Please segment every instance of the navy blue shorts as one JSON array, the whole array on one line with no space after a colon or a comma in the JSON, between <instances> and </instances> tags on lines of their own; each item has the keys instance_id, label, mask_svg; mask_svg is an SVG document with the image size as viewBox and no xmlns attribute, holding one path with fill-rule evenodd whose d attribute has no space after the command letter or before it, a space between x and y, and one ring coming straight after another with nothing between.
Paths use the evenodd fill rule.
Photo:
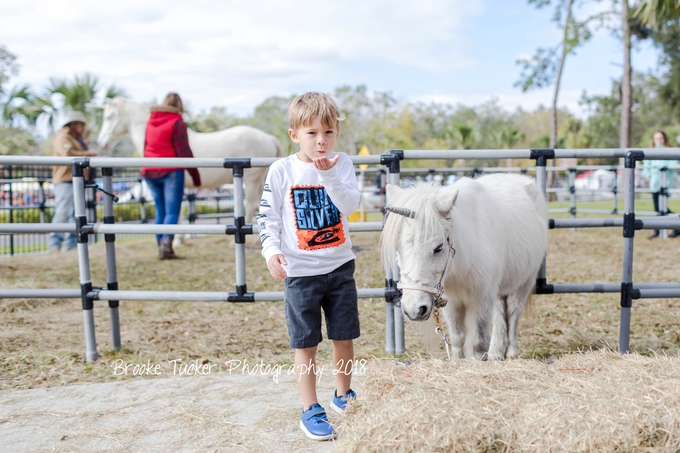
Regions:
<instances>
[{"instance_id":1,"label":"navy blue shorts","mask_svg":"<svg viewBox=\"0 0 680 453\"><path fill-rule=\"evenodd\" d=\"M356 283L354 279L355 261L351 260L328 274L302 277L290 277L285 279L284 303L287 326L290 339L289 346L295 349L315 347L322 341L321 322L321 313L322 307L325 316L328 338L332 340L353 340L360 336Z\"/></svg>"}]
</instances>

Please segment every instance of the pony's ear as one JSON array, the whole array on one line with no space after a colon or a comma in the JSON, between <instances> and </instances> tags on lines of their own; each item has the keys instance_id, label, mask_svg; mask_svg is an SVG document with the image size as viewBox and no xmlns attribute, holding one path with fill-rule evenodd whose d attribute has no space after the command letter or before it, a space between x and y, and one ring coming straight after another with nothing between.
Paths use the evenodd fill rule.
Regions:
<instances>
[{"instance_id":1,"label":"pony's ear","mask_svg":"<svg viewBox=\"0 0 680 453\"><path fill-rule=\"evenodd\" d=\"M451 210L459 194L459 190L456 188L449 191L445 191L440 198L435 201L435 205L437 209L442 215L446 216Z\"/></svg>"},{"instance_id":2,"label":"pony's ear","mask_svg":"<svg viewBox=\"0 0 680 453\"><path fill-rule=\"evenodd\" d=\"M386 196L389 204L394 204L396 200L399 200L404 192L404 189L396 185L390 184L386 184Z\"/></svg>"}]
</instances>

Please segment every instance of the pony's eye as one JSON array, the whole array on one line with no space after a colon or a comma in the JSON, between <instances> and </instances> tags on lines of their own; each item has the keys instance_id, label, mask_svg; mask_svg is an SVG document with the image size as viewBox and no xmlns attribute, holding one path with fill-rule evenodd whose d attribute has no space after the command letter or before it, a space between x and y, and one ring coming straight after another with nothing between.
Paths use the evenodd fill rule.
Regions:
<instances>
[{"instance_id":1,"label":"pony's eye","mask_svg":"<svg viewBox=\"0 0 680 453\"><path fill-rule=\"evenodd\" d=\"M439 244L434 250L435 255L436 253L440 253L443 249L443 244Z\"/></svg>"}]
</instances>

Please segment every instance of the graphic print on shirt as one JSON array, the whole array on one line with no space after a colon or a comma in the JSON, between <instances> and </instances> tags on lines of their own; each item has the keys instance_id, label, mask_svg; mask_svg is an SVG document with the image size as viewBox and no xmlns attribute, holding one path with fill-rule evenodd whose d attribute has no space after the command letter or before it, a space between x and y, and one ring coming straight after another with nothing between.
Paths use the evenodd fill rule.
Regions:
<instances>
[{"instance_id":1,"label":"graphic print on shirt","mask_svg":"<svg viewBox=\"0 0 680 453\"><path fill-rule=\"evenodd\" d=\"M303 250L311 251L335 247L345 243L346 239L341 219L341 214L331 200L323 186L306 186L292 186L290 196L296 222L296 234L298 241L298 247Z\"/></svg>"}]
</instances>

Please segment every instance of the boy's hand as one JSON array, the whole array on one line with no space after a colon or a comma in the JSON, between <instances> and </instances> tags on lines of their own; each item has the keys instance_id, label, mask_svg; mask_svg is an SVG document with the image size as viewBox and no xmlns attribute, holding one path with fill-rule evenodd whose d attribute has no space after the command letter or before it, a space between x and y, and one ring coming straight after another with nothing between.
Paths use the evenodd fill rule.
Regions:
<instances>
[{"instance_id":1,"label":"boy's hand","mask_svg":"<svg viewBox=\"0 0 680 453\"><path fill-rule=\"evenodd\" d=\"M270 273L273 278L279 281L283 281L287 276L286 272L282 267L282 265L287 265L284 255L278 254L271 257L267 264Z\"/></svg>"},{"instance_id":2,"label":"boy's hand","mask_svg":"<svg viewBox=\"0 0 680 453\"><path fill-rule=\"evenodd\" d=\"M313 161L316 169L321 170L328 170L336 165L339 159L339 154L336 154L333 158L329 159L324 156L316 158Z\"/></svg>"}]
</instances>

